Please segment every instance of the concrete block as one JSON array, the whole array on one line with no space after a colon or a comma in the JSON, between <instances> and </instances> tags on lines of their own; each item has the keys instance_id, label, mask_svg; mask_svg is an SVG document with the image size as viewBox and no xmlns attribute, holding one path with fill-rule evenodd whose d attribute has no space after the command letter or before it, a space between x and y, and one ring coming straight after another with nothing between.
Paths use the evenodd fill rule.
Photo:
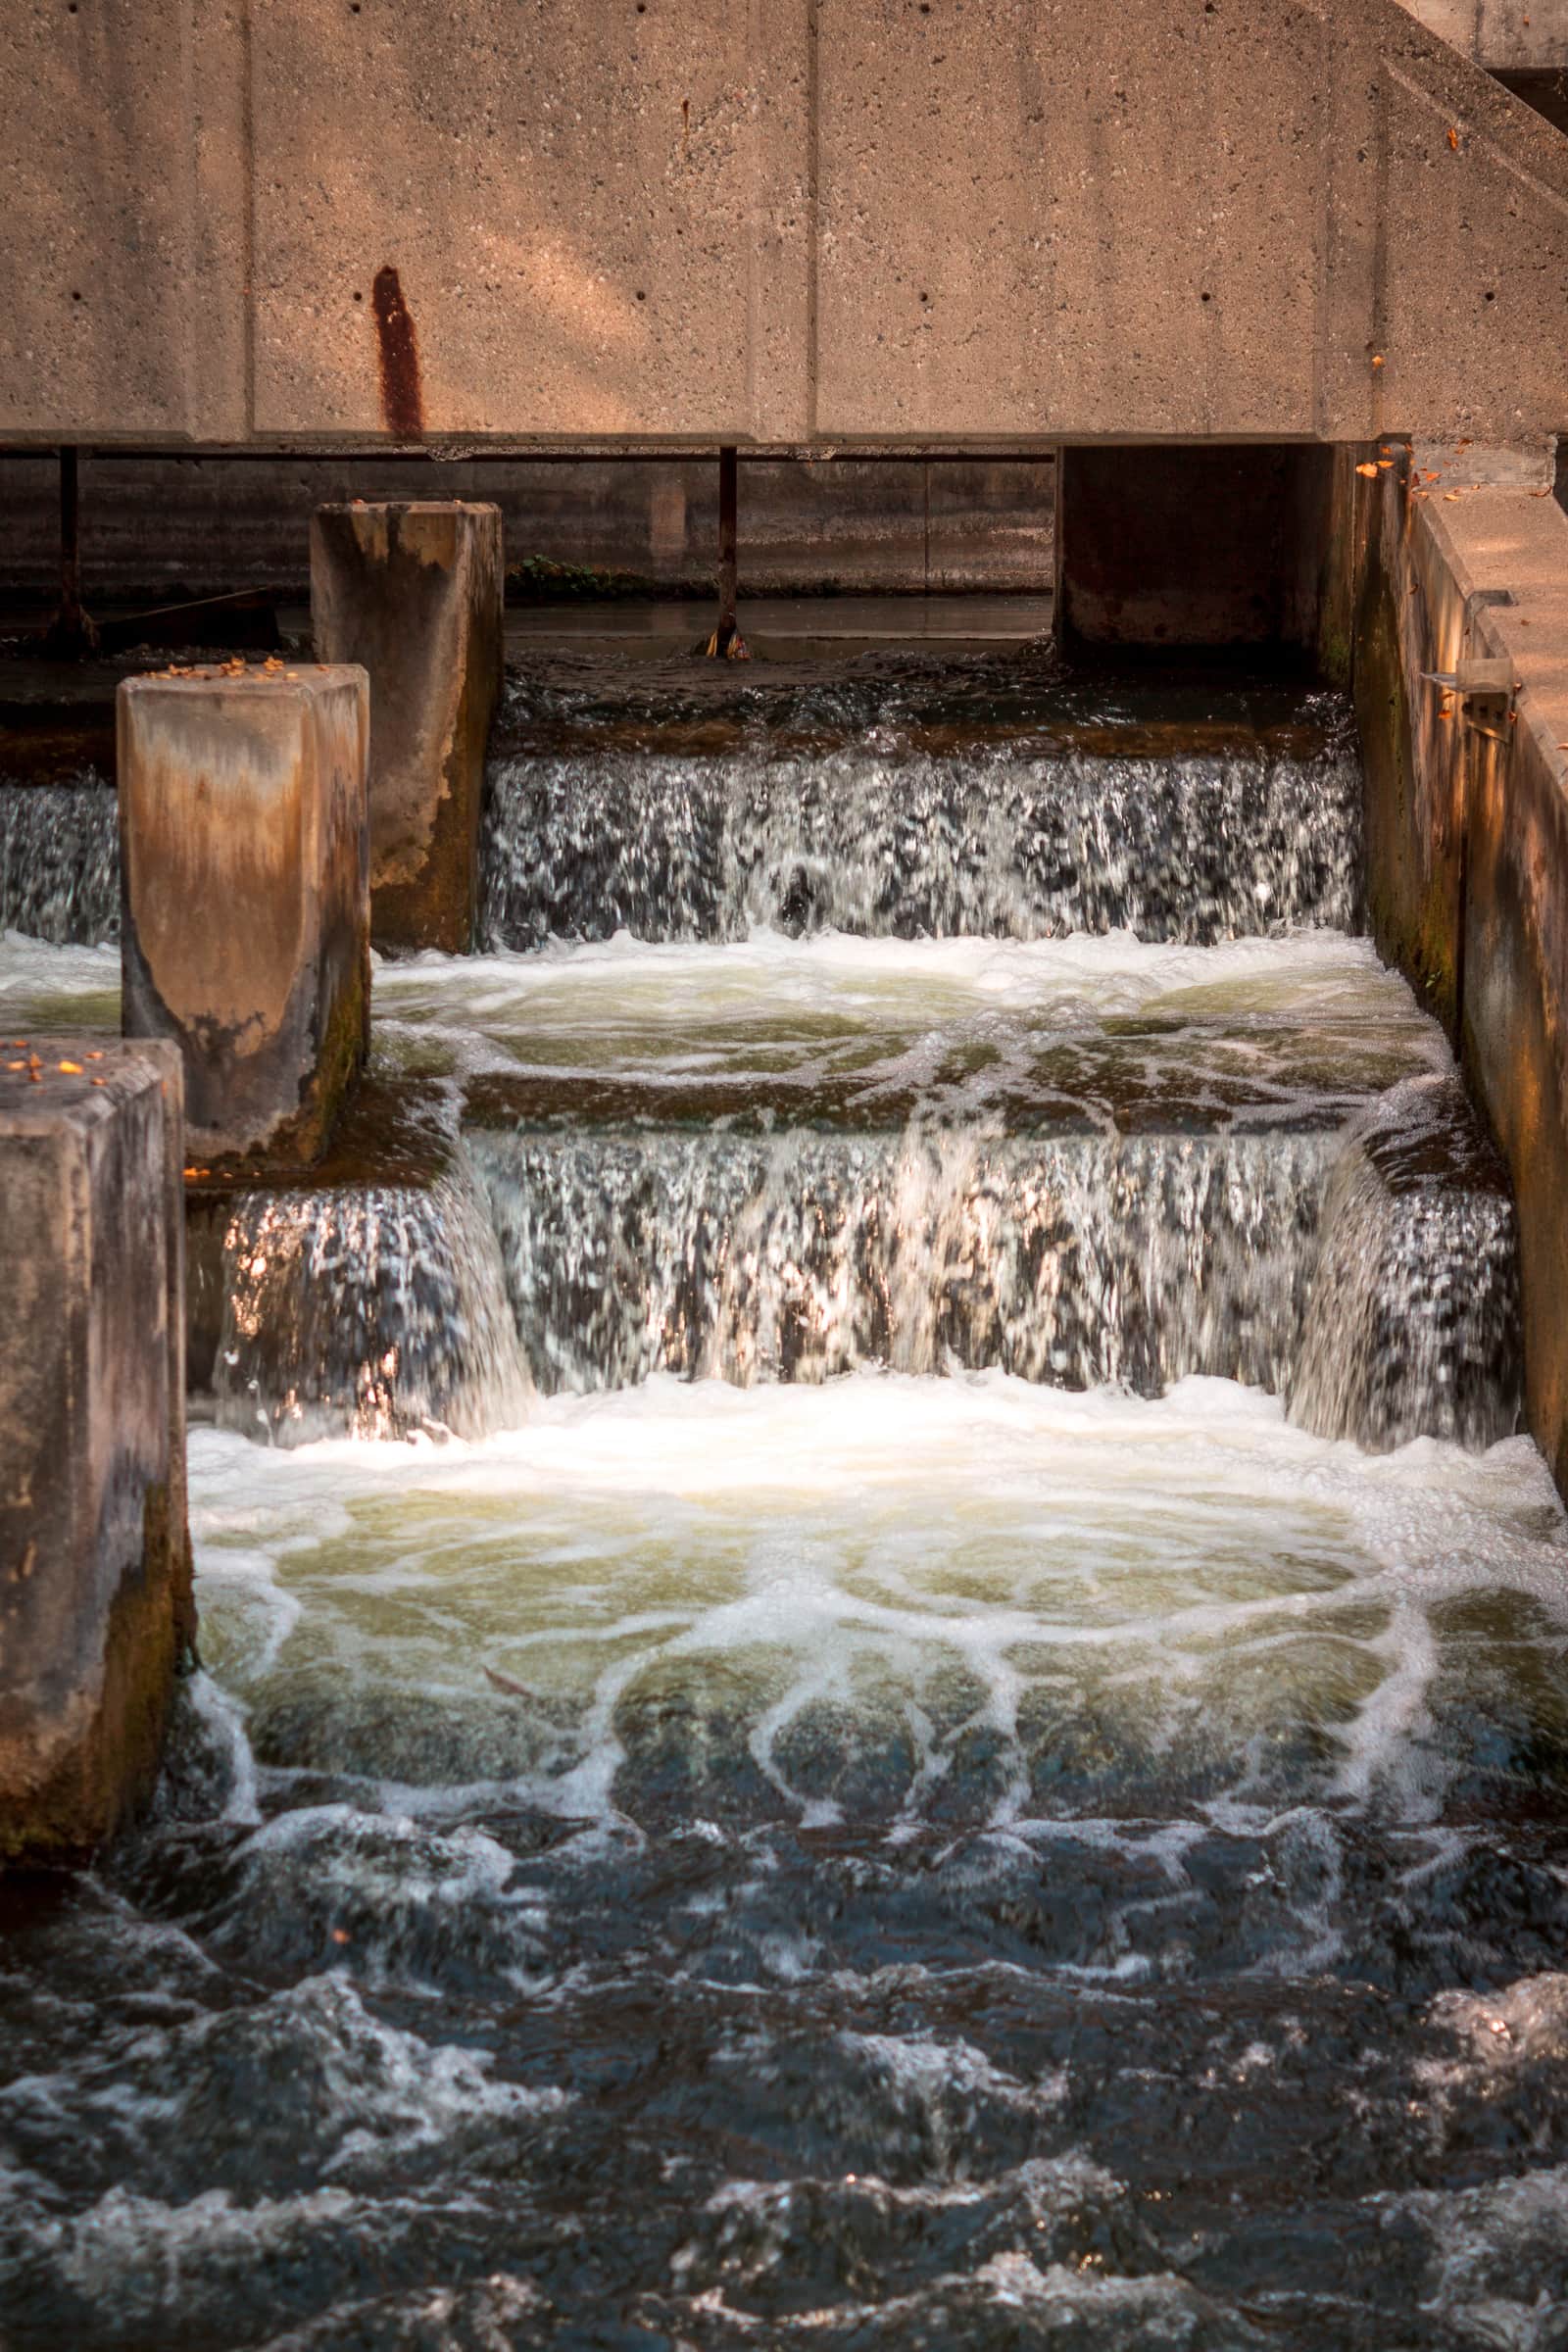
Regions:
<instances>
[{"instance_id":1,"label":"concrete block","mask_svg":"<svg viewBox=\"0 0 1568 2352\"><path fill-rule=\"evenodd\" d=\"M488 732L502 684L504 569L501 512L494 504L408 502L318 509L311 527L312 605L316 651L325 663L360 663L369 675L371 717L368 805L372 940L377 949L393 953L432 948L460 954L471 947L477 905L479 839Z\"/></svg>"},{"instance_id":2,"label":"concrete block","mask_svg":"<svg viewBox=\"0 0 1568 2352\"><path fill-rule=\"evenodd\" d=\"M185 1503L181 1060L171 1044L55 1036L0 1050L0 1859L41 1859L78 1853L106 1838L151 1790L179 1654L193 1633Z\"/></svg>"},{"instance_id":3,"label":"concrete block","mask_svg":"<svg viewBox=\"0 0 1568 2352\"><path fill-rule=\"evenodd\" d=\"M203 1164L242 1163L262 1168L309 1164L323 1149L339 1105L363 1065L368 1039L369 988L367 785L368 680L361 667L238 663L129 678L119 687L117 722L122 858L122 1023L126 1035L172 1038L184 1056L187 1150Z\"/></svg>"}]
</instances>

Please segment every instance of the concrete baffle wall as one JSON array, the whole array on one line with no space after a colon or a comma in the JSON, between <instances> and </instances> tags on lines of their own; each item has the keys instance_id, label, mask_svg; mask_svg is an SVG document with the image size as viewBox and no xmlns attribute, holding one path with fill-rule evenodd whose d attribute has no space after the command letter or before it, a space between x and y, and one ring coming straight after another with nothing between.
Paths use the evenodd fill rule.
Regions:
<instances>
[{"instance_id":1,"label":"concrete baffle wall","mask_svg":"<svg viewBox=\"0 0 1568 2352\"><path fill-rule=\"evenodd\" d=\"M180 1653L194 1635L185 1500L183 1212L180 1055L171 1044L56 1036L7 1044L0 1055L0 1196L6 1203L0 1250L0 1859L37 1861L82 1854L107 1837L151 1793Z\"/></svg>"},{"instance_id":2,"label":"concrete baffle wall","mask_svg":"<svg viewBox=\"0 0 1568 2352\"><path fill-rule=\"evenodd\" d=\"M278 662L165 671L122 682L117 714L122 867L122 1024L126 1035L172 1038L183 1054L188 1154L209 1166L289 1167L310 1164L325 1147L334 1117L363 1065L368 1044L369 971L367 785L369 682L359 666L288 666Z\"/></svg>"},{"instance_id":3,"label":"concrete baffle wall","mask_svg":"<svg viewBox=\"0 0 1568 2352\"><path fill-rule=\"evenodd\" d=\"M1527 1419L1564 1493L1568 1493L1568 517L1552 499L1546 453L1487 453L1465 445L1414 448L1408 466L1360 485L1363 570L1355 632L1355 689L1365 763L1368 904L1376 941L1446 1025L1511 1174L1520 1229ZM1495 700L1444 687L1475 661L1501 664L1512 693Z\"/></svg>"},{"instance_id":4,"label":"concrete baffle wall","mask_svg":"<svg viewBox=\"0 0 1568 2352\"><path fill-rule=\"evenodd\" d=\"M479 837L489 727L502 685L504 574L501 511L495 504L416 502L356 504L318 509L311 527L312 611L316 652L323 662L363 664L370 681L369 862L372 942L382 952L467 951L472 945L478 899Z\"/></svg>"}]
</instances>

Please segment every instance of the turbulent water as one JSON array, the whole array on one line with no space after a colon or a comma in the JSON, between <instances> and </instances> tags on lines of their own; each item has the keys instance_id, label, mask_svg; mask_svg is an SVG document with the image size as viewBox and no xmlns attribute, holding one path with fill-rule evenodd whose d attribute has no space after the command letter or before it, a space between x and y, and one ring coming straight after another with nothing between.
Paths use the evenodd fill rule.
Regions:
<instances>
[{"instance_id":1,"label":"turbulent water","mask_svg":"<svg viewBox=\"0 0 1568 2352\"><path fill-rule=\"evenodd\" d=\"M672 1383L541 1406L523 1430L480 1447L340 1446L288 1454L198 1431L191 1462L208 1676L191 1685L160 1818L90 1878L19 1903L2 1948L0 2305L16 2346L1438 2346L1551 2343L1568 2247L1568 1848L1559 1825L1568 1788L1568 1537L1538 1455L1517 1439L1481 1457L1429 1442L1381 1458L1291 1429L1270 1400L1226 1382L1188 1382L1163 1401L1065 1394L994 1375L938 1382L866 1374L829 1388Z\"/></svg>"},{"instance_id":2,"label":"turbulent water","mask_svg":"<svg viewBox=\"0 0 1568 2352\"><path fill-rule=\"evenodd\" d=\"M562 676L510 699L487 857L496 935L544 949L378 966L373 1081L322 1166L299 1186L207 1196L194 1208L191 1494L203 1633L155 1816L84 1875L0 1886L0 2341L12 2352L516 2352L516 2347L1168 2352L1562 2352L1568 2265L1568 1523L1519 1418L1518 1284L1512 1207L1438 1031L1355 937L1354 763L1322 709L1306 742L1166 757L1043 743L1025 727L1036 672L975 662L789 684ZM0 1018L18 1033L116 1015L109 953L11 939L0 945Z\"/></svg>"}]
</instances>

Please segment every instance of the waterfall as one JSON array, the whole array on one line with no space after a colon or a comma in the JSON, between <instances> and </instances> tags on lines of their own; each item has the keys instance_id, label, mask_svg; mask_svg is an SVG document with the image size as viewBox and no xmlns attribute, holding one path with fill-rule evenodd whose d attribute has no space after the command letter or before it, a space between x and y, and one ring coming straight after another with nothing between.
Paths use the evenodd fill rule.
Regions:
<instances>
[{"instance_id":1,"label":"waterfall","mask_svg":"<svg viewBox=\"0 0 1568 2352\"><path fill-rule=\"evenodd\" d=\"M1303 1331L1289 1391L1293 1417L1321 1435L1351 1438L1365 1447L1386 1450L1419 1435L1446 1438L1481 1448L1513 1432L1523 1403L1516 1221L1502 1169L1481 1137L1456 1076L1412 1079L1393 1090L1354 1125L1330 1178Z\"/></svg>"},{"instance_id":2,"label":"waterfall","mask_svg":"<svg viewBox=\"0 0 1568 2352\"><path fill-rule=\"evenodd\" d=\"M528 1395L492 1226L462 1159L430 1185L374 1185L247 1192L234 1198L222 1229L220 1327L212 1375L220 1424L289 1446L327 1436L403 1437L417 1431L475 1438L523 1418Z\"/></svg>"},{"instance_id":3,"label":"waterfall","mask_svg":"<svg viewBox=\"0 0 1568 2352\"><path fill-rule=\"evenodd\" d=\"M1310 922L1353 929L1358 904L1360 773L1354 751L1332 743L1309 757L1255 752L1160 759L1070 753L1029 757L990 744L942 755L877 751L874 738L808 757L746 748L725 756L620 750L548 751L505 758L493 767L485 848L484 936L491 947L533 948L553 936L601 940L623 928L648 941L732 941L760 923L796 932L831 928L873 936L978 935L1031 939L1128 926L1147 939L1201 944Z\"/></svg>"},{"instance_id":4,"label":"waterfall","mask_svg":"<svg viewBox=\"0 0 1568 2352\"><path fill-rule=\"evenodd\" d=\"M93 945L118 938L120 915L120 869L117 797L112 787L87 778L71 782L30 784L0 783L0 931L15 930L56 944Z\"/></svg>"},{"instance_id":5,"label":"waterfall","mask_svg":"<svg viewBox=\"0 0 1568 2352\"><path fill-rule=\"evenodd\" d=\"M475 1134L470 1148L490 1196L520 1341L541 1391L623 1387L660 1370L733 1381L820 1380L874 1361L907 1373L989 1366L1074 1389L1108 1380L1153 1395L1192 1371L1278 1387L1294 1348L1326 1152L1324 1138L1067 1138L1039 1141L913 1129L902 1136Z\"/></svg>"}]
</instances>

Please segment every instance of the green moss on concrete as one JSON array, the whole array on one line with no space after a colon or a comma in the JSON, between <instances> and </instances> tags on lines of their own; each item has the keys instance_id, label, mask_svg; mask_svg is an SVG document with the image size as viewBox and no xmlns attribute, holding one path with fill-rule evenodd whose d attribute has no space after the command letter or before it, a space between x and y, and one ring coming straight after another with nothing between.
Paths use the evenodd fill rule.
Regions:
<instances>
[{"instance_id":1,"label":"green moss on concrete","mask_svg":"<svg viewBox=\"0 0 1568 2352\"><path fill-rule=\"evenodd\" d=\"M1422 1003L1453 1037L1457 1010L1457 875L1438 859L1435 844L1418 839L1415 804L1415 753L1404 687L1399 621L1394 590L1380 564L1371 564L1359 607L1354 653L1355 703L1362 743L1364 780L1366 891L1370 927L1381 954L1406 974Z\"/></svg>"}]
</instances>

